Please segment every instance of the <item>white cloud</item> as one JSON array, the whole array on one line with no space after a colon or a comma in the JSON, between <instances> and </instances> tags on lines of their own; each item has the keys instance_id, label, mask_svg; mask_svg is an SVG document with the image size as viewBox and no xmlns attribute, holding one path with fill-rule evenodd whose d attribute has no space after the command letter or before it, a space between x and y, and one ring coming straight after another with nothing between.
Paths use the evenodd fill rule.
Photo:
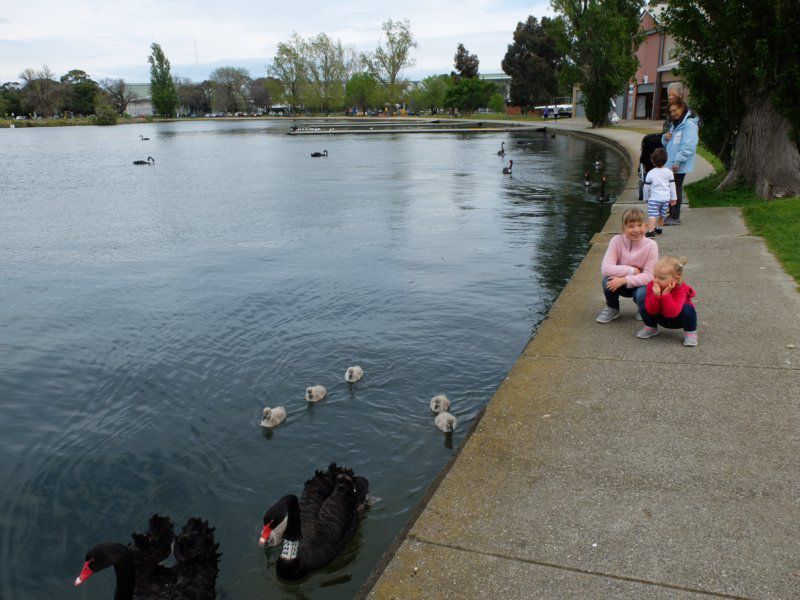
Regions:
<instances>
[{"instance_id":1,"label":"white cloud","mask_svg":"<svg viewBox=\"0 0 800 600\"><path fill-rule=\"evenodd\" d=\"M304 2L301 7L274 0L259 4L235 0L225 3L202 0L182 0L166 3L155 0L136 0L110 5L99 0L77 0L66 3L49 0L32 0L6 6L0 24L0 81L14 80L23 69L48 65L58 74L73 68L82 68L95 77L116 76L138 79L146 79L149 47L153 41L159 42L173 65L180 66L191 77L197 69L201 77L208 75L204 65L224 63L239 66L239 60L262 64L273 55L277 43L286 39L294 30L304 36L324 32L362 50L373 49L380 38L382 22L388 18L408 18L420 46L415 53L418 68L409 72L449 72L457 43L462 41L470 51L479 55L483 72L497 71L517 22L532 14L538 17L551 12L547 0L534 2L474 0L431 2L408 0L398 10L387 4L360 0L343 3L313 0Z\"/></svg>"}]
</instances>

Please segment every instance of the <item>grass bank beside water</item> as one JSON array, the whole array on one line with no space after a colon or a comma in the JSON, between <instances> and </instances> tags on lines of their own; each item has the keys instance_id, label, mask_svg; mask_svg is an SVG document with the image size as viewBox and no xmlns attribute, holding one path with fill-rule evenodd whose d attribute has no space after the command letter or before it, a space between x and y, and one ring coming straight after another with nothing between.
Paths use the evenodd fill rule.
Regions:
<instances>
[{"instance_id":1,"label":"grass bank beside water","mask_svg":"<svg viewBox=\"0 0 800 600\"><path fill-rule=\"evenodd\" d=\"M737 187L723 191L715 190L726 174L724 168L718 159L702 148L698 148L698 153L712 163L716 170L715 174L684 187L690 204L693 208L729 206L741 207L746 224L753 234L763 237L768 247L800 287L800 197L766 201L756 196L751 188Z\"/></svg>"}]
</instances>

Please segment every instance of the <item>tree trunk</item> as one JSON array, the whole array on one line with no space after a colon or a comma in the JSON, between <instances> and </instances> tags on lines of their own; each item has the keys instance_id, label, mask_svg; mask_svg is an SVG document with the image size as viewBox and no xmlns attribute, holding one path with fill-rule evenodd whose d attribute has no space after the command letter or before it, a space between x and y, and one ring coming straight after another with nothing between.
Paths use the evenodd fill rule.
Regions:
<instances>
[{"instance_id":1,"label":"tree trunk","mask_svg":"<svg viewBox=\"0 0 800 600\"><path fill-rule=\"evenodd\" d=\"M740 126L735 143L732 164L726 177L716 189L724 190L743 183L754 187L756 195L764 199L782 198L800 195L800 155L797 144L790 138L791 128L789 122L776 111L769 97L765 96L750 103Z\"/></svg>"}]
</instances>

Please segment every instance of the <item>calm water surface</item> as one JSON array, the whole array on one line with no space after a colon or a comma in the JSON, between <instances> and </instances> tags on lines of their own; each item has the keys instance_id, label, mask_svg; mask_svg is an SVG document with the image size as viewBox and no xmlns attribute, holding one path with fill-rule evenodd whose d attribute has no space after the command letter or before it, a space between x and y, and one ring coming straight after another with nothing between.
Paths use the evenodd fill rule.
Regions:
<instances>
[{"instance_id":1,"label":"calm water surface","mask_svg":"<svg viewBox=\"0 0 800 600\"><path fill-rule=\"evenodd\" d=\"M0 247L2 254L0 321L0 598L111 598L114 572L103 572L77 591L71 588L87 550L99 541L127 541L157 511L181 524L194 514L212 521L223 553L218 585L233 598L350 598L355 594L440 469L463 441L466 430L504 377L586 251L588 240L607 217L607 208L587 201L582 175L599 153L612 190L621 188L626 167L611 149L579 139L528 134L296 137L284 136L288 122L202 122L132 126L0 130ZM281 584L257 543L263 511L283 494L301 491L305 479L334 459L370 479L372 493L382 499L367 516L350 548L333 565L298 584ZM446 392L461 423L450 441L434 427L428 399ZM258 426L264 405L287 407L288 421L270 435ZM326 385L330 395L318 405L307 405L302 394L312 384ZM343 381L344 370L354 363L365 367L365 379L350 388ZM497 151L504 139L515 175L503 176ZM131 162L153 155L156 167L134 167ZM328 149L328 159L310 159L310 151Z\"/></svg>"}]
</instances>

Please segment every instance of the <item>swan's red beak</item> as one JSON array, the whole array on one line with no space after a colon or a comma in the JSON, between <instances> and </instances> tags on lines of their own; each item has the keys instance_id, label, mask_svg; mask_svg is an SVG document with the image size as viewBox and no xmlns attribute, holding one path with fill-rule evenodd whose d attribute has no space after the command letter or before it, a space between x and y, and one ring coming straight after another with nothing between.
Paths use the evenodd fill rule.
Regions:
<instances>
[{"instance_id":1,"label":"swan's red beak","mask_svg":"<svg viewBox=\"0 0 800 600\"><path fill-rule=\"evenodd\" d=\"M260 546L264 547L269 539L272 530L269 525L264 525L259 541Z\"/></svg>"},{"instance_id":2,"label":"swan's red beak","mask_svg":"<svg viewBox=\"0 0 800 600\"><path fill-rule=\"evenodd\" d=\"M76 579L74 583L75 586L79 586L79 585L87 580L94 572L89 565L90 561L84 562L84 564L80 574Z\"/></svg>"}]
</instances>

